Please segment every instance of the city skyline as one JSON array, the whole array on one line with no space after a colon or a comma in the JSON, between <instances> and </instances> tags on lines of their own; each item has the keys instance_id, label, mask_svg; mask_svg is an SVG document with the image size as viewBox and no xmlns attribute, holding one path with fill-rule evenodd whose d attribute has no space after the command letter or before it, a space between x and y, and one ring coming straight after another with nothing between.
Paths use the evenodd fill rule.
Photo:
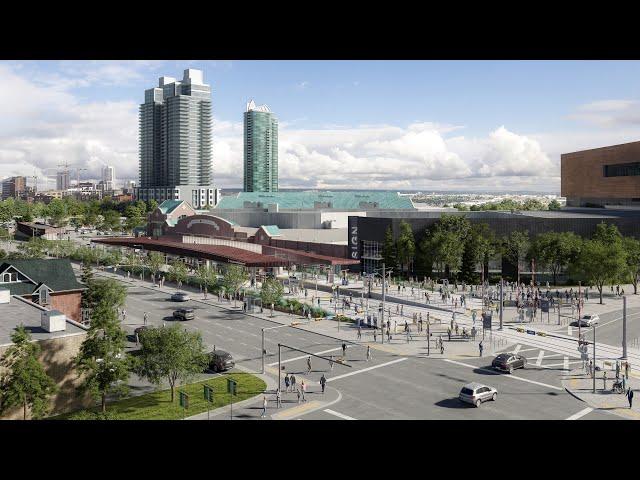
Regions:
<instances>
[{"instance_id":1,"label":"city skyline","mask_svg":"<svg viewBox=\"0 0 640 480\"><path fill-rule=\"evenodd\" d=\"M280 120L280 188L494 191L520 191L559 192L559 165L561 153L638 140L639 96L633 81L640 69L640 62L492 61L445 62L425 61L356 61L350 62L310 61L262 62L238 61L106 61L94 62L72 61L1 61L0 77L8 87L2 99L8 114L4 116L0 164L4 176L38 174L65 161L87 168L80 179L100 179L103 165L114 165L121 179L137 179L137 107L142 101L140 92L167 71L201 68L213 89L212 155L215 184L221 188L242 188L242 110L247 98L258 97L278 111Z\"/></svg>"}]
</instances>

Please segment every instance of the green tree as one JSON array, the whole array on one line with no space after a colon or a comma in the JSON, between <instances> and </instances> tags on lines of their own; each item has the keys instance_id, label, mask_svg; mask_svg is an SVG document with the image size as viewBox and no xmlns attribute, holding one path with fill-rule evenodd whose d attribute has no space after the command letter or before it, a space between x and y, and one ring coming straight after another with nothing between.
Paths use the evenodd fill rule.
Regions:
<instances>
[{"instance_id":1,"label":"green tree","mask_svg":"<svg viewBox=\"0 0 640 480\"><path fill-rule=\"evenodd\" d=\"M175 396L175 388L179 379L184 384L196 375L201 373L207 368L210 359L205 350L200 331L190 332L176 323L168 327L150 328L142 332L140 336L141 349L133 368L135 373L156 385L160 385L163 380L167 380L171 389L171 400L173 403Z\"/></svg>"},{"instance_id":2,"label":"green tree","mask_svg":"<svg viewBox=\"0 0 640 480\"><path fill-rule=\"evenodd\" d=\"M61 227L65 225L68 215L67 205L60 199L55 198L47 205L48 214L51 224L55 226Z\"/></svg>"},{"instance_id":3,"label":"green tree","mask_svg":"<svg viewBox=\"0 0 640 480\"><path fill-rule=\"evenodd\" d=\"M397 267L397 261L396 246L393 237L392 227L390 225L385 232L385 236L381 254L383 260L387 269L393 269Z\"/></svg>"},{"instance_id":4,"label":"green tree","mask_svg":"<svg viewBox=\"0 0 640 480\"><path fill-rule=\"evenodd\" d=\"M23 419L27 420L27 410L31 411L32 418L36 419L44 417L49 412L49 399L58 389L53 379L49 377L44 368L38 359L40 352L40 345L36 342L32 342L30 333L25 329L24 325L20 325L11 335L12 344L5 352L0 362L5 372L0 379L0 413L5 413L10 407L23 406Z\"/></svg>"},{"instance_id":5,"label":"green tree","mask_svg":"<svg viewBox=\"0 0 640 480\"><path fill-rule=\"evenodd\" d=\"M179 288L181 288L182 284L187 278L188 273L188 269L187 265L183 262L179 260L174 260L170 265L169 269L168 274L173 280L177 282Z\"/></svg>"},{"instance_id":6,"label":"green tree","mask_svg":"<svg viewBox=\"0 0 640 480\"><path fill-rule=\"evenodd\" d=\"M158 202L155 200L153 199L146 201L147 205L147 212L151 213L152 212L158 207Z\"/></svg>"},{"instance_id":7,"label":"green tree","mask_svg":"<svg viewBox=\"0 0 640 480\"><path fill-rule=\"evenodd\" d=\"M34 237L26 242L22 242L18 245L18 249L21 253L24 258L30 258L41 259L46 257L46 252L49 247L49 241L43 238L39 237Z\"/></svg>"},{"instance_id":8,"label":"green tree","mask_svg":"<svg viewBox=\"0 0 640 480\"><path fill-rule=\"evenodd\" d=\"M209 291L209 285L215 285L217 281L217 277L214 270L205 265L200 265L196 271L196 276L205 290L205 292Z\"/></svg>"},{"instance_id":9,"label":"green tree","mask_svg":"<svg viewBox=\"0 0 640 480\"><path fill-rule=\"evenodd\" d=\"M126 383L129 376L130 362L124 351L126 335L118 318L118 308L123 307L126 297L126 288L116 280L93 280L90 285L93 306L90 316L91 321L89 330L78 354L75 358L75 363L82 380L79 390L83 392L89 391L93 397L101 400L101 411L106 412L106 398L108 394L125 395L129 389Z\"/></svg>"},{"instance_id":10,"label":"green tree","mask_svg":"<svg viewBox=\"0 0 640 480\"><path fill-rule=\"evenodd\" d=\"M396 257L401 269L401 274L404 273L404 268L405 264L409 268L411 263L414 259L416 247L415 246L415 241L411 225L404 221L401 221L399 227L399 234L396 246Z\"/></svg>"},{"instance_id":11,"label":"green tree","mask_svg":"<svg viewBox=\"0 0 640 480\"><path fill-rule=\"evenodd\" d=\"M149 269L152 275L153 280L155 285L156 276L159 271L161 267L165 265L165 256L158 252L150 252L145 260L145 264Z\"/></svg>"},{"instance_id":12,"label":"green tree","mask_svg":"<svg viewBox=\"0 0 640 480\"><path fill-rule=\"evenodd\" d=\"M554 199L549 202L548 207L549 210L561 210L561 205L559 201L555 199Z\"/></svg>"},{"instance_id":13,"label":"green tree","mask_svg":"<svg viewBox=\"0 0 640 480\"><path fill-rule=\"evenodd\" d=\"M600 296L600 304L602 304L603 287L605 283L614 283L624 278L624 276L628 271L626 253L622 244L622 240L620 238L611 243L607 243L601 240L595 239L588 240L584 242L576 261L570 270L573 274L593 285L597 286Z\"/></svg>"},{"instance_id":14,"label":"green tree","mask_svg":"<svg viewBox=\"0 0 640 480\"><path fill-rule=\"evenodd\" d=\"M8 199L0 202L0 222L2 223L7 222L13 219L16 214L15 209L15 203L12 198Z\"/></svg>"},{"instance_id":15,"label":"green tree","mask_svg":"<svg viewBox=\"0 0 640 480\"><path fill-rule=\"evenodd\" d=\"M102 213L102 220L100 223L100 228L107 230L117 230L121 228L120 216L119 212L113 209L109 209Z\"/></svg>"},{"instance_id":16,"label":"green tree","mask_svg":"<svg viewBox=\"0 0 640 480\"><path fill-rule=\"evenodd\" d=\"M528 231L514 231L503 240L503 253L507 258L510 261L517 266L517 282L520 283L520 264L525 260L530 247L530 242L528 234Z\"/></svg>"},{"instance_id":17,"label":"green tree","mask_svg":"<svg viewBox=\"0 0 640 480\"><path fill-rule=\"evenodd\" d=\"M280 282L276 279L272 278L268 278L262 283L261 294L262 305L266 305L268 306L275 305L279 302L282 297L284 292L284 288ZM273 316L273 311L271 311L271 316Z\"/></svg>"},{"instance_id":18,"label":"green tree","mask_svg":"<svg viewBox=\"0 0 640 480\"><path fill-rule=\"evenodd\" d=\"M557 275L570 264L574 262L577 256L582 243L582 239L572 232L546 232L537 236L531 244L530 256L536 260L541 265L551 269L553 277L553 284L557 286Z\"/></svg>"},{"instance_id":19,"label":"green tree","mask_svg":"<svg viewBox=\"0 0 640 480\"><path fill-rule=\"evenodd\" d=\"M626 253L626 261L628 269L628 275L634 288L634 295L637 294L637 289L640 278L640 241L631 237L623 237L623 247Z\"/></svg>"},{"instance_id":20,"label":"green tree","mask_svg":"<svg viewBox=\"0 0 640 480\"><path fill-rule=\"evenodd\" d=\"M224 272L222 282L226 290L232 292L234 299L234 307L237 306L236 299L236 294L249 278L246 270L242 265L229 264Z\"/></svg>"}]
</instances>

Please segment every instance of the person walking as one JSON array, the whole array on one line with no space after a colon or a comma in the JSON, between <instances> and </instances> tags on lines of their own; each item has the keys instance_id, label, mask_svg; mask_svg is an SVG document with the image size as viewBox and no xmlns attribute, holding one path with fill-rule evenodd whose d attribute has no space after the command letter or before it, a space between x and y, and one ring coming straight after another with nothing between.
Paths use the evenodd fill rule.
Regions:
<instances>
[{"instance_id":1,"label":"person walking","mask_svg":"<svg viewBox=\"0 0 640 480\"><path fill-rule=\"evenodd\" d=\"M303 379L301 382L301 387L302 401L305 402L306 402L305 394L306 390L306 385Z\"/></svg>"},{"instance_id":2,"label":"person walking","mask_svg":"<svg viewBox=\"0 0 640 480\"><path fill-rule=\"evenodd\" d=\"M632 389L630 387L627 392L627 396L629 404L629 407L631 410L632 406L633 398L634 394Z\"/></svg>"},{"instance_id":3,"label":"person walking","mask_svg":"<svg viewBox=\"0 0 640 480\"><path fill-rule=\"evenodd\" d=\"M343 357L347 358L346 357L346 351L347 347L345 342L342 343L342 347Z\"/></svg>"},{"instance_id":4,"label":"person walking","mask_svg":"<svg viewBox=\"0 0 640 480\"><path fill-rule=\"evenodd\" d=\"M323 395L325 392L326 382L326 378L325 378L324 374L321 376L320 383Z\"/></svg>"},{"instance_id":5,"label":"person walking","mask_svg":"<svg viewBox=\"0 0 640 480\"><path fill-rule=\"evenodd\" d=\"M606 388L607 374L606 369L603 373L603 390L607 391L606 390Z\"/></svg>"},{"instance_id":6,"label":"person walking","mask_svg":"<svg viewBox=\"0 0 640 480\"><path fill-rule=\"evenodd\" d=\"M371 358L371 353L370 346L367 346L366 357L366 361L368 362Z\"/></svg>"},{"instance_id":7,"label":"person walking","mask_svg":"<svg viewBox=\"0 0 640 480\"><path fill-rule=\"evenodd\" d=\"M482 340L479 344L479 356L482 357L483 353L483 344Z\"/></svg>"},{"instance_id":8,"label":"person walking","mask_svg":"<svg viewBox=\"0 0 640 480\"><path fill-rule=\"evenodd\" d=\"M266 416L267 406L267 400L266 396L263 396L263 409L261 414L261 418L263 418Z\"/></svg>"},{"instance_id":9,"label":"person walking","mask_svg":"<svg viewBox=\"0 0 640 480\"><path fill-rule=\"evenodd\" d=\"M374 342L377 342L377 331L378 330L374 329L373 334Z\"/></svg>"},{"instance_id":10,"label":"person walking","mask_svg":"<svg viewBox=\"0 0 640 480\"><path fill-rule=\"evenodd\" d=\"M626 363L625 361L625 375L628 380L629 377L629 370L630 368L628 360Z\"/></svg>"},{"instance_id":11,"label":"person walking","mask_svg":"<svg viewBox=\"0 0 640 480\"><path fill-rule=\"evenodd\" d=\"M361 332L361 328L362 327L358 326L357 333L357 339L360 340L361 340L362 335Z\"/></svg>"},{"instance_id":12,"label":"person walking","mask_svg":"<svg viewBox=\"0 0 640 480\"><path fill-rule=\"evenodd\" d=\"M300 390L298 389L296 389L297 397L297 403L300 404L301 394L300 395Z\"/></svg>"},{"instance_id":13,"label":"person walking","mask_svg":"<svg viewBox=\"0 0 640 480\"><path fill-rule=\"evenodd\" d=\"M292 393L296 388L296 378L294 374L292 372L290 379L291 389Z\"/></svg>"},{"instance_id":14,"label":"person walking","mask_svg":"<svg viewBox=\"0 0 640 480\"><path fill-rule=\"evenodd\" d=\"M311 358L310 355L307 359L307 374L310 374L312 370L311 362Z\"/></svg>"},{"instance_id":15,"label":"person walking","mask_svg":"<svg viewBox=\"0 0 640 480\"><path fill-rule=\"evenodd\" d=\"M285 387L285 392L288 392L289 390L290 382L290 378L288 373L287 372L284 379Z\"/></svg>"},{"instance_id":16,"label":"person walking","mask_svg":"<svg viewBox=\"0 0 640 480\"><path fill-rule=\"evenodd\" d=\"M442 340L442 337L440 337L440 350L442 355L444 355L444 344Z\"/></svg>"},{"instance_id":17,"label":"person walking","mask_svg":"<svg viewBox=\"0 0 640 480\"><path fill-rule=\"evenodd\" d=\"M332 371L333 369L334 364L333 355L331 355L329 361L330 370Z\"/></svg>"},{"instance_id":18,"label":"person walking","mask_svg":"<svg viewBox=\"0 0 640 480\"><path fill-rule=\"evenodd\" d=\"M147 325L148 316L147 312L144 312L143 319L144 325Z\"/></svg>"},{"instance_id":19,"label":"person walking","mask_svg":"<svg viewBox=\"0 0 640 480\"><path fill-rule=\"evenodd\" d=\"M278 409L281 408L281 392L279 388L278 388L276 392L277 407Z\"/></svg>"}]
</instances>

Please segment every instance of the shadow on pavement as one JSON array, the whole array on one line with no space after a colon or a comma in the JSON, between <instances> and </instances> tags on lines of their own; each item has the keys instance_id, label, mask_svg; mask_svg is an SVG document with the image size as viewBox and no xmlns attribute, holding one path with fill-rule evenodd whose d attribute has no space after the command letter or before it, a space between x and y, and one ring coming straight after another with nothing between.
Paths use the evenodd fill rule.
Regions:
<instances>
[{"instance_id":1,"label":"shadow on pavement","mask_svg":"<svg viewBox=\"0 0 640 480\"><path fill-rule=\"evenodd\" d=\"M441 400L433 404L439 407L455 409L460 409L475 408L473 405L465 403L461 401L457 398L449 398L447 399Z\"/></svg>"}]
</instances>

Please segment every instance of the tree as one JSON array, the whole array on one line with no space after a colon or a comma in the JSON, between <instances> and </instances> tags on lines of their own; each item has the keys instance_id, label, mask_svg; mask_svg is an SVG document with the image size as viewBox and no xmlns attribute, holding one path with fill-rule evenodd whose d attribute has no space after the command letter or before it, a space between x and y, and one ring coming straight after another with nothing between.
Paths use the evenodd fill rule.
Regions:
<instances>
[{"instance_id":1,"label":"tree","mask_svg":"<svg viewBox=\"0 0 640 480\"><path fill-rule=\"evenodd\" d=\"M177 260L172 262L169 268L168 274L173 280L177 282L179 288L181 288L182 284L186 279L188 274L188 269L186 264L181 261Z\"/></svg>"},{"instance_id":2,"label":"tree","mask_svg":"<svg viewBox=\"0 0 640 480\"><path fill-rule=\"evenodd\" d=\"M483 271L486 270L489 261L497 252L497 247L494 233L489 228L487 224L477 224L471 226L465 243L461 261L460 273L463 280L470 283L474 283L478 280L476 270L478 263L481 263Z\"/></svg>"},{"instance_id":3,"label":"tree","mask_svg":"<svg viewBox=\"0 0 640 480\"><path fill-rule=\"evenodd\" d=\"M452 269L455 273L461 269L464 250L467 242L470 230L470 223L464 216L443 214L440 219L436 222L427 230L426 234L421 243L420 249L423 255L428 257L430 262L435 263L437 269L441 272L444 272L447 277Z\"/></svg>"},{"instance_id":4,"label":"tree","mask_svg":"<svg viewBox=\"0 0 640 480\"><path fill-rule=\"evenodd\" d=\"M241 265L229 264L224 272L222 282L226 290L233 292L234 302L234 308L236 305L236 294L248 279L248 274L245 268Z\"/></svg>"},{"instance_id":5,"label":"tree","mask_svg":"<svg viewBox=\"0 0 640 480\"><path fill-rule=\"evenodd\" d=\"M4 413L7 409L17 406L23 406L23 419L27 420L27 410L31 411L32 418L36 419L44 417L49 412L49 399L58 389L53 379L49 377L44 368L37 358L40 353L40 345L36 342L32 342L30 333L25 329L24 325L20 325L11 335L12 345L8 348L0 361L0 365L7 371L0 379L0 412Z\"/></svg>"},{"instance_id":6,"label":"tree","mask_svg":"<svg viewBox=\"0 0 640 480\"><path fill-rule=\"evenodd\" d=\"M517 266L517 281L520 285L520 265L525 259L530 247L530 243L528 233L528 231L514 231L508 236L504 238L503 245L503 252L507 259L509 260Z\"/></svg>"},{"instance_id":7,"label":"tree","mask_svg":"<svg viewBox=\"0 0 640 480\"><path fill-rule=\"evenodd\" d=\"M387 269L392 269L397 267L397 261L396 246L393 237L392 227L390 225L385 232L385 236L383 245L381 253L383 260Z\"/></svg>"},{"instance_id":8,"label":"tree","mask_svg":"<svg viewBox=\"0 0 640 480\"><path fill-rule=\"evenodd\" d=\"M118 319L118 308L123 307L126 297L126 288L116 280L95 280L90 284L92 305L90 328L78 354L74 359L79 373L83 378L79 390L83 392L89 391L94 398L101 399L101 411L106 412L106 398L108 394L124 395L128 390L126 383L129 376L130 361L124 353L126 335Z\"/></svg>"},{"instance_id":9,"label":"tree","mask_svg":"<svg viewBox=\"0 0 640 480\"><path fill-rule=\"evenodd\" d=\"M141 349L133 370L141 377L145 378L155 385L160 385L163 379L167 380L171 388L171 401L174 402L175 388L178 380L184 383L196 375L203 372L209 364L209 355L205 352L201 332L190 332L177 324L168 327L150 328L142 332L140 336Z\"/></svg>"},{"instance_id":10,"label":"tree","mask_svg":"<svg viewBox=\"0 0 640 480\"><path fill-rule=\"evenodd\" d=\"M549 210L560 210L561 208L561 204L555 199L554 199L549 202L548 207Z\"/></svg>"},{"instance_id":11,"label":"tree","mask_svg":"<svg viewBox=\"0 0 640 480\"><path fill-rule=\"evenodd\" d=\"M67 205L60 199L54 198L47 207L48 215L52 224L59 227L66 225L66 220L68 216Z\"/></svg>"},{"instance_id":12,"label":"tree","mask_svg":"<svg viewBox=\"0 0 640 480\"><path fill-rule=\"evenodd\" d=\"M147 205L147 212L151 213L152 212L158 207L158 202L155 200L153 199L146 201Z\"/></svg>"},{"instance_id":13,"label":"tree","mask_svg":"<svg viewBox=\"0 0 640 480\"><path fill-rule=\"evenodd\" d=\"M623 247L626 253L626 261L628 269L628 275L634 288L634 295L637 294L637 289L640 278L640 241L631 237L623 237Z\"/></svg>"},{"instance_id":14,"label":"tree","mask_svg":"<svg viewBox=\"0 0 640 480\"><path fill-rule=\"evenodd\" d=\"M601 240L596 239L592 239L584 242L576 261L570 270L572 273L598 288L600 299L600 304L604 303L602 297L604 284L609 282L614 283L621 279L628 272L627 255L620 239L611 243L607 243Z\"/></svg>"},{"instance_id":15,"label":"tree","mask_svg":"<svg viewBox=\"0 0 640 480\"><path fill-rule=\"evenodd\" d=\"M268 278L262 283L261 294L262 305L268 305L277 304L282 297L284 292L284 288L280 282L273 278ZM273 312L270 313L273 315Z\"/></svg>"},{"instance_id":16,"label":"tree","mask_svg":"<svg viewBox=\"0 0 640 480\"><path fill-rule=\"evenodd\" d=\"M405 264L408 268L413 259L415 254L415 239L410 224L401 220L399 228L400 231L396 246L396 256L401 269L401 273L403 273Z\"/></svg>"},{"instance_id":17,"label":"tree","mask_svg":"<svg viewBox=\"0 0 640 480\"><path fill-rule=\"evenodd\" d=\"M110 209L103 212L102 215L103 219L100 223L101 228L105 230L116 230L121 228L120 214L117 210Z\"/></svg>"},{"instance_id":18,"label":"tree","mask_svg":"<svg viewBox=\"0 0 640 480\"><path fill-rule=\"evenodd\" d=\"M41 259L46 257L45 253L49 245L49 241L43 238L39 237L34 237L26 242L22 242L18 245L18 249L21 253L24 258L30 258Z\"/></svg>"},{"instance_id":19,"label":"tree","mask_svg":"<svg viewBox=\"0 0 640 480\"><path fill-rule=\"evenodd\" d=\"M155 285L155 279L156 275L159 271L162 266L165 265L165 256L158 252L150 252L145 261L146 265L150 270Z\"/></svg>"},{"instance_id":20,"label":"tree","mask_svg":"<svg viewBox=\"0 0 640 480\"><path fill-rule=\"evenodd\" d=\"M204 288L205 292L209 291L209 286L215 284L217 280L214 270L205 265L200 265L196 271L196 277L200 282L200 283Z\"/></svg>"},{"instance_id":21,"label":"tree","mask_svg":"<svg viewBox=\"0 0 640 480\"><path fill-rule=\"evenodd\" d=\"M531 246L530 256L538 261L538 263L551 269L553 277L553 284L557 286L557 275L570 264L574 262L582 243L581 238L572 232L545 232L536 237Z\"/></svg>"}]
</instances>

